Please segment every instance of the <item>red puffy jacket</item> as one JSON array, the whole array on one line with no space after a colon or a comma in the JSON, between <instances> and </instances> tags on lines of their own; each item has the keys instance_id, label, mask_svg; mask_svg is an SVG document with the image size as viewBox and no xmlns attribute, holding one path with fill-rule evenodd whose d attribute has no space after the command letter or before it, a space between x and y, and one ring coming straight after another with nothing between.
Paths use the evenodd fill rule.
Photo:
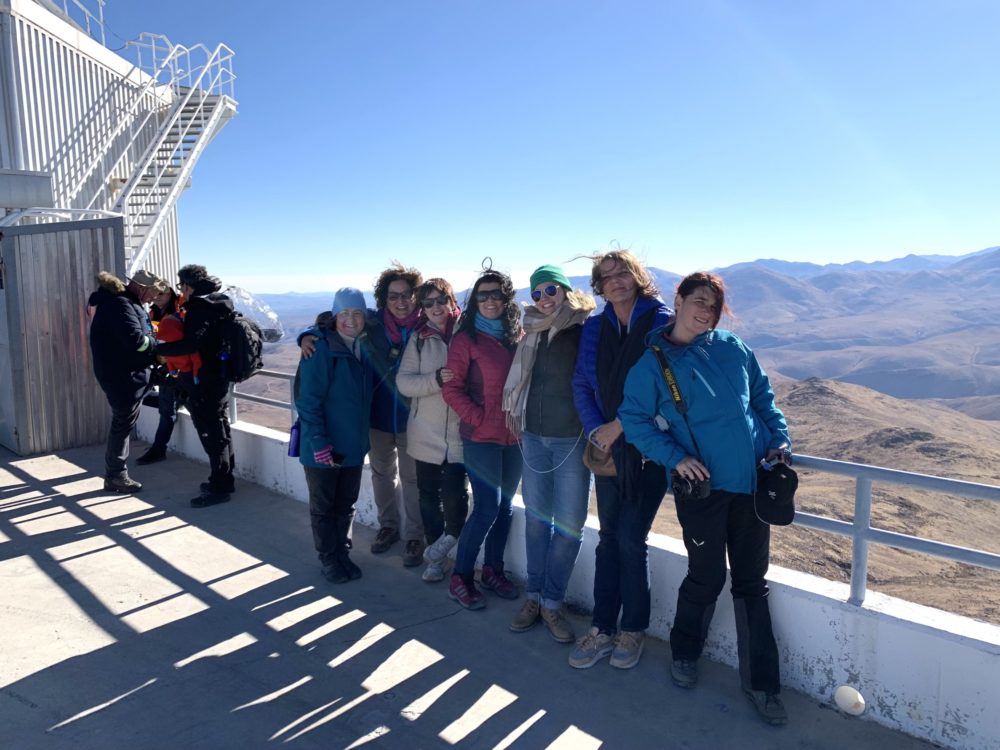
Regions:
<instances>
[{"instance_id":1,"label":"red puffy jacket","mask_svg":"<svg viewBox=\"0 0 1000 750\"><path fill-rule=\"evenodd\" d=\"M478 333L474 342L469 333L462 331L455 335L449 349L447 367L454 372L454 378L443 385L443 396L446 403L457 413L461 421L460 432L463 439L486 443L513 445L518 441L507 427L502 405L504 384L514 356L514 348L509 349L487 333Z\"/></svg>"}]
</instances>

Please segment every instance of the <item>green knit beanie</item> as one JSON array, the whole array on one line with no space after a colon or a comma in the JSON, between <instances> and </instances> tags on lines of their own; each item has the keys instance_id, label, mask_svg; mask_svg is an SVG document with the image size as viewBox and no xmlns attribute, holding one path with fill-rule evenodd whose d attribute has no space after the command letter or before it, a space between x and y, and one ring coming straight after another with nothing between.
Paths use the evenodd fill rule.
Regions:
<instances>
[{"instance_id":1,"label":"green knit beanie","mask_svg":"<svg viewBox=\"0 0 1000 750\"><path fill-rule=\"evenodd\" d=\"M530 289L533 290L540 284L546 282L553 282L561 286L567 291L572 291L572 285L560 267L552 264L547 264L541 266L534 271L530 278Z\"/></svg>"}]
</instances>

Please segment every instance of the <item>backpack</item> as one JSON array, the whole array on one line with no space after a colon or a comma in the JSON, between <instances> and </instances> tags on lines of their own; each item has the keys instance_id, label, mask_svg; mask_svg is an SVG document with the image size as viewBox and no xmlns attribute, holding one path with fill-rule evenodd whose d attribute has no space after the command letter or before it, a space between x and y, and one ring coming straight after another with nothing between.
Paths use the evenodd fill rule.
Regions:
<instances>
[{"instance_id":1,"label":"backpack","mask_svg":"<svg viewBox=\"0 0 1000 750\"><path fill-rule=\"evenodd\" d=\"M221 331L222 346L219 357L222 362L222 374L224 379L236 383L243 382L263 368L262 350L263 340L261 329L255 322L237 311L222 320Z\"/></svg>"}]
</instances>

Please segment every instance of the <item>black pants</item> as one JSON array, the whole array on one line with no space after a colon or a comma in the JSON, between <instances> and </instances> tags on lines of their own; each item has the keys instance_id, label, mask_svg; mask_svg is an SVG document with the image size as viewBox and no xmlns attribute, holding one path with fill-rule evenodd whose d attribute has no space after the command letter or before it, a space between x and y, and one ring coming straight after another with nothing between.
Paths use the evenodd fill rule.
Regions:
<instances>
[{"instance_id":1,"label":"black pants","mask_svg":"<svg viewBox=\"0 0 1000 750\"><path fill-rule=\"evenodd\" d=\"M677 610L670 636L673 658L696 660L701 654L717 598L725 586L727 551L731 572L731 591L734 602L740 675L743 688L775 693L780 691L778 655L768 608L768 588L765 578L769 562L769 527L755 516L752 496L714 490L705 500L677 500L675 504L689 558L689 570L678 591Z\"/></svg>"},{"instance_id":2,"label":"black pants","mask_svg":"<svg viewBox=\"0 0 1000 750\"><path fill-rule=\"evenodd\" d=\"M118 401L111 403L112 417L107 441L105 461L106 465L105 476L110 479L122 478L128 474L126 464L129 454L129 442L130 434L138 419L142 400L142 393L133 401Z\"/></svg>"},{"instance_id":3,"label":"black pants","mask_svg":"<svg viewBox=\"0 0 1000 750\"><path fill-rule=\"evenodd\" d=\"M446 532L457 539L461 532L468 514L468 484L464 464L447 462L437 464L416 460L416 471L421 518L427 543L431 544Z\"/></svg>"},{"instance_id":4,"label":"black pants","mask_svg":"<svg viewBox=\"0 0 1000 750\"><path fill-rule=\"evenodd\" d=\"M161 382L158 387L158 408L159 420L152 447L165 450L171 438L176 420L177 393L172 382Z\"/></svg>"},{"instance_id":5,"label":"black pants","mask_svg":"<svg viewBox=\"0 0 1000 750\"><path fill-rule=\"evenodd\" d=\"M332 565L337 558L338 552L350 545L350 532L354 511L354 506L359 494L363 466L334 468L303 467L308 488L311 525L315 547L322 565Z\"/></svg>"},{"instance_id":6,"label":"black pants","mask_svg":"<svg viewBox=\"0 0 1000 750\"><path fill-rule=\"evenodd\" d=\"M212 492L232 492L235 488L234 480L235 458L233 450L228 413L228 383L224 381L203 382L196 385L187 383L185 401L200 440L209 460L210 474L208 484Z\"/></svg>"}]
</instances>

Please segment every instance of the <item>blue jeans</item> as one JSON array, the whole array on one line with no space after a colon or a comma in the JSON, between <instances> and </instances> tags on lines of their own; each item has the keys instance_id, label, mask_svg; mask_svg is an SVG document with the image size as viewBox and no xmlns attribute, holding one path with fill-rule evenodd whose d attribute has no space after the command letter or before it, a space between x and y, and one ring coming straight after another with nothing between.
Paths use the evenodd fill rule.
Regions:
<instances>
[{"instance_id":1,"label":"blue jeans","mask_svg":"<svg viewBox=\"0 0 1000 750\"><path fill-rule=\"evenodd\" d=\"M581 438L549 438L526 432L522 436L524 467L522 493L525 505L525 541L527 565L527 594L529 598L539 600L545 608L558 608L562 602L581 544L583 526L586 520L591 484L591 474L582 461L586 441Z\"/></svg>"},{"instance_id":2,"label":"blue jeans","mask_svg":"<svg viewBox=\"0 0 1000 750\"><path fill-rule=\"evenodd\" d=\"M620 493L618 477L596 477L598 515L600 523L594 582L594 607L592 625L607 633L615 633L621 612L621 631L643 631L649 626L650 602L646 540L656 513L662 501L667 485L667 476L663 467L648 460L642 471L637 498L626 498Z\"/></svg>"},{"instance_id":3,"label":"blue jeans","mask_svg":"<svg viewBox=\"0 0 1000 750\"><path fill-rule=\"evenodd\" d=\"M473 493L473 509L462 530L457 548L455 572L468 580L473 576L477 557L485 540L484 563L502 570L504 553L510 530L513 498L521 478L522 460L518 445L507 446L465 440L464 445L464 460Z\"/></svg>"}]
</instances>

